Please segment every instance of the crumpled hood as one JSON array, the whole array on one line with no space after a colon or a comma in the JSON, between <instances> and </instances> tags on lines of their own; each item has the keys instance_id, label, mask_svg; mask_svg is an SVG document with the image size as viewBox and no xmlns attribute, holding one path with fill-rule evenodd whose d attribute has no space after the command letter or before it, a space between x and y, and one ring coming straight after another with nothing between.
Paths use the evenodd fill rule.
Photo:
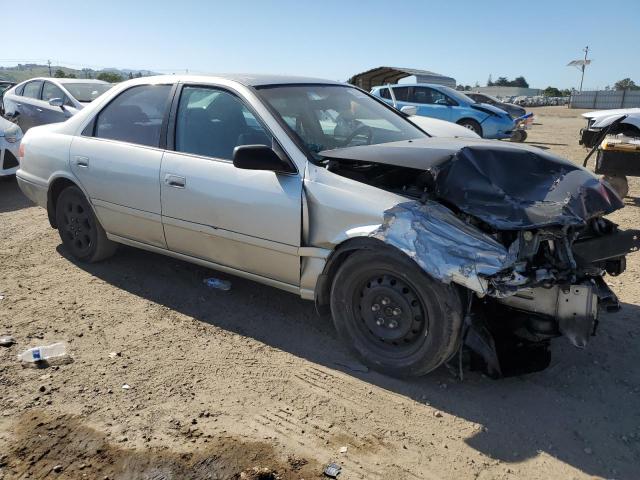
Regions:
<instances>
[{"instance_id":1,"label":"crumpled hood","mask_svg":"<svg viewBox=\"0 0 640 480\"><path fill-rule=\"evenodd\" d=\"M557 225L583 225L591 218L612 212L624 206L618 196L589 171L571 162L536 148L503 144L484 140L428 138L423 139L347 148L321 152L325 158L378 163L431 171L434 180L433 193L438 198L500 230L517 230Z\"/></svg>"}]
</instances>

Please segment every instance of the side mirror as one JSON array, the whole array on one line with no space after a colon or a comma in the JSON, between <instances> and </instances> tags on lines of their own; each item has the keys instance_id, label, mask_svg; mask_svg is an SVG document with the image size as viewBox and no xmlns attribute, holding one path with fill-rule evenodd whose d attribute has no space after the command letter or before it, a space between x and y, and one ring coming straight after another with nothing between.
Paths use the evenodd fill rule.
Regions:
<instances>
[{"instance_id":1,"label":"side mirror","mask_svg":"<svg viewBox=\"0 0 640 480\"><path fill-rule=\"evenodd\" d=\"M417 115L418 108L415 106L404 106L399 110L403 113L409 116L412 116Z\"/></svg>"},{"instance_id":2,"label":"side mirror","mask_svg":"<svg viewBox=\"0 0 640 480\"><path fill-rule=\"evenodd\" d=\"M236 168L251 170L259 170L272 171L278 173L294 173L296 170L288 159L282 159L271 147L264 145L242 145L234 148L233 155L233 163Z\"/></svg>"},{"instance_id":3,"label":"side mirror","mask_svg":"<svg viewBox=\"0 0 640 480\"><path fill-rule=\"evenodd\" d=\"M62 108L64 104L64 99L60 98L53 98L48 101L49 105L53 107L58 107Z\"/></svg>"}]
</instances>

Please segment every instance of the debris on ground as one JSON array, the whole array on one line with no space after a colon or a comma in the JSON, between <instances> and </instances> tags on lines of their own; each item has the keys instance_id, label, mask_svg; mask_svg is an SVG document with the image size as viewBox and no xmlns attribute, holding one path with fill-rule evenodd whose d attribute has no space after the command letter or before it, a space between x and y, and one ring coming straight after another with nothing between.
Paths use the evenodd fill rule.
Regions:
<instances>
[{"instance_id":1,"label":"debris on ground","mask_svg":"<svg viewBox=\"0 0 640 480\"><path fill-rule=\"evenodd\" d=\"M279 480L281 477L273 470L269 468L265 467L261 468L257 467L253 467L252 469L248 469L240 473L239 479L244 480Z\"/></svg>"},{"instance_id":2,"label":"debris on ground","mask_svg":"<svg viewBox=\"0 0 640 480\"><path fill-rule=\"evenodd\" d=\"M18 360L25 366L37 368L45 368L54 364L59 364L70 363L72 360L71 356L68 354L66 344L63 342L56 342L48 345L38 346L26 350L18 355Z\"/></svg>"},{"instance_id":3,"label":"debris on ground","mask_svg":"<svg viewBox=\"0 0 640 480\"><path fill-rule=\"evenodd\" d=\"M342 446L339 451L342 455L343 454L347 453L348 449L348 447L346 446Z\"/></svg>"},{"instance_id":4,"label":"debris on ground","mask_svg":"<svg viewBox=\"0 0 640 480\"><path fill-rule=\"evenodd\" d=\"M127 390L131 389L131 386L127 384L123 384L122 387L122 389Z\"/></svg>"},{"instance_id":5,"label":"debris on ground","mask_svg":"<svg viewBox=\"0 0 640 480\"><path fill-rule=\"evenodd\" d=\"M5 335L0 337L0 346L7 347L9 347L16 343L15 338L9 335Z\"/></svg>"},{"instance_id":6,"label":"debris on ground","mask_svg":"<svg viewBox=\"0 0 640 480\"><path fill-rule=\"evenodd\" d=\"M329 463L325 468L323 473L327 476L333 478L337 478L341 471L341 466L335 463Z\"/></svg>"},{"instance_id":7,"label":"debris on ground","mask_svg":"<svg viewBox=\"0 0 640 480\"><path fill-rule=\"evenodd\" d=\"M207 287L221 290L225 291L229 291L231 288L231 282L216 278L212 277L203 280L203 282Z\"/></svg>"},{"instance_id":8,"label":"debris on ground","mask_svg":"<svg viewBox=\"0 0 640 480\"><path fill-rule=\"evenodd\" d=\"M121 356L121 352L111 352L108 354L109 358L113 359Z\"/></svg>"}]
</instances>

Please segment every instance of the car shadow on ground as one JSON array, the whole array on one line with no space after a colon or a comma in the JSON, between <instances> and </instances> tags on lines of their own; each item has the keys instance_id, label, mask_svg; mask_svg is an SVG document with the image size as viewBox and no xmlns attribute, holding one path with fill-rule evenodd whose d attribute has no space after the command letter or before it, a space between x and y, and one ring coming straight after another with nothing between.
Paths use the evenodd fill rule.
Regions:
<instances>
[{"instance_id":1,"label":"car shadow on ground","mask_svg":"<svg viewBox=\"0 0 640 480\"><path fill-rule=\"evenodd\" d=\"M550 455L588 474L620 479L636 478L640 443L640 411L637 407L640 390L640 367L633 338L640 336L640 330L633 321L640 313L636 305L625 305L622 313L607 315L601 320L599 333L586 350L578 350L560 338L554 343L552 365L543 372L500 380L492 380L476 372L465 372L464 381L460 381L444 367L425 377L414 379L393 379L372 371L363 372L359 363L339 341L330 319L317 316L313 304L280 290L155 254L127 247L120 247L115 257L99 264L75 264L80 268L119 288L203 322L246 336L328 368L339 371L421 403L428 402L435 408L479 425L478 433L465 440L468 445L493 458L508 462L518 462L543 454ZM202 282L207 277L223 278L232 281L231 291L210 290ZM73 262L60 245L57 252Z\"/></svg>"},{"instance_id":2,"label":"car shadow on ground","mask_svg":"<svg viewBox=\"0 0 640 480\"><path fill-rule=\"evenodd\" d=\"M7 177L0 177L0 213L9 212L29 207L34 205L19 189L15 176L11 176Z\"/></svg>"}]
</instances>

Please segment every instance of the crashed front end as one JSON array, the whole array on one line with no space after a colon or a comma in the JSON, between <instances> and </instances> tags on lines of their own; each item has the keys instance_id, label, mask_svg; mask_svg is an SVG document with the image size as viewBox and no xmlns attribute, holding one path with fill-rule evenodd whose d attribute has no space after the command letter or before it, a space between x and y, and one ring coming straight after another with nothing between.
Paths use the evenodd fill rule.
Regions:
<instances>
[{"instance_id":1,"label":"crashed front end","mask_svg":"<svg viewBox=\"0 0 640 480\"><path fill-rule=\"evenodd\" d=\"M428 161L420 162L418 145L387 149L388 153L398 154L394 160L384 161L384 152L336 152L328 154L340 159L333 167L336 173L352 177L355 170L360 180L410 198L385 211L383 224L370 235L395 247L415 260L426 273L442 282L458 284L469 299L466 327L473 347L497 375L502 373L493 340L506 332L512 338L535 345L546 344L551 337L565 335L575 346L584 347L595 332L599 307L615 312L619 307L618 300L603 280L604 274L618 275L625 270L625 255L640 247L640 231L623 231L603 216L623 207L620 198L586 169L542 151L478 143L430 157Z\"/></svg>"}]
</instances>

